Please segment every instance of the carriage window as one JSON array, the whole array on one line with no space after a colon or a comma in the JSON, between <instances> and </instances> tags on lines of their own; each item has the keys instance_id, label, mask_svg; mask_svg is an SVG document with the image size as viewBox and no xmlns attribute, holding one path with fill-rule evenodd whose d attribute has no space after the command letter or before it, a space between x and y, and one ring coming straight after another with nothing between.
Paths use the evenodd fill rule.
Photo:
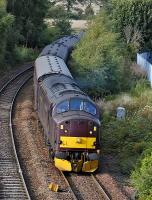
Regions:
<instances>
[{"instance_id":1,"label":"carriage window","mask_svg":"<svg viewBox=\"0 0 152 200\"><path fill-rule=\"evenodd\" d=\"M63 102L58 105L57 106L56 111L57 109L57 113L61 113L65 112L69 110L69 101L65 101Z\"/></svg>"},{"instance_id":2,"label":"carriage window","mask_svg":"<svg viewBox=\"0 0 152 200\"><path fill-rule=\"evenodd\" d=\"M83 110L83 100L75 98L76 99L71 99L70 102L70 110Z\"/></svg>"},{"instance_id":3,"label":"carriage window","mask_svg":"<svg viewBox=\"0 0 152 200\"><path fill-rule=\"evenodd\" d=\"M85 111L93 115L96 115L96 108L92 103L88 102L85 101L84 104L84 111Z\"/></svg>"}]
</instances>

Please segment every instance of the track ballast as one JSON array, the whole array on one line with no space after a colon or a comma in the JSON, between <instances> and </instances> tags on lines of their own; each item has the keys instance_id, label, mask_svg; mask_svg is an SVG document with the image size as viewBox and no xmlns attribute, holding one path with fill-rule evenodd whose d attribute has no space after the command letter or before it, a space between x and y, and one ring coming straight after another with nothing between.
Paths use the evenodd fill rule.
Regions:
<instances>
[{"instance_id":1,"label":"track ballast","mask_svg":"<svg viewBox=\"0 0 152 200\"><path fill-rule=\"evenodd\" d=\"M29 66L21 72L18 73L13 77L5 84L3 86L0 90L0 184L0 199L4 199L17 200L17 199L22 200L30 199L30 197L27 190L19 163L15 147L13 135L11 122L12 114L12 109L15 98L17 94L21 88L29 79L32 75L32 73L31 66Z\"/></svg>"}]
</instances>

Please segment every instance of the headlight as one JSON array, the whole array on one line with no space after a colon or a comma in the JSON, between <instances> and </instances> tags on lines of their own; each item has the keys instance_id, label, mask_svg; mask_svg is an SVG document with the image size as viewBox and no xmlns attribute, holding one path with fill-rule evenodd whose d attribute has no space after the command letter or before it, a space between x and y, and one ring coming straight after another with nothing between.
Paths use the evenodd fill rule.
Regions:
<instances>
[{"instance_id":1,"label":"headlight","mask_svg":"<svg viewBox=\"0 0 152 200\"><path fill-rule=\"evenodd\" d=\"M92 134L94 132L91 131L88 133Z\"/></svg>"},{"instance_id":2,"label":"headlight","mask_svg":"<svg viewBox=\"0 0 152 200\"><path fill-rule=\"evenodd\" d=\"M60 129L63 130L64 128L64 126L62 125L60 125Z\"/></svg>"}]
</instances>

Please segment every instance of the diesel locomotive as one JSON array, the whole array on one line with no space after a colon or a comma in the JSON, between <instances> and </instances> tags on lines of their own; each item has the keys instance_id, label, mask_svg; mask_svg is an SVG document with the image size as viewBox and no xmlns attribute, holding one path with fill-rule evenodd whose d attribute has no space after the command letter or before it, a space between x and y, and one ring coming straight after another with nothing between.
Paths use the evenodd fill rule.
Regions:
<instances>
[{"instance_id":1,"label":"diesel locomotive","mask_svg":"<svg viewBox=\"0 0 152 200\"><path fill-rule=\"evenodd\" d=\"M43 49L40 55L35 61L34 74L34 84L35 108L38 114L38 116L43 127L47 145L49 148L49 153L53 160L56 167L62 171L93 172L98 168L99 160L100 143L99 132L100 127L99 114L99 109L95 104L79 87L73 78L66 64L69 55L72 50L81 37L81 35L75 35L71 36L66 36L47 46Z\"/></svg>"}]
</instances>

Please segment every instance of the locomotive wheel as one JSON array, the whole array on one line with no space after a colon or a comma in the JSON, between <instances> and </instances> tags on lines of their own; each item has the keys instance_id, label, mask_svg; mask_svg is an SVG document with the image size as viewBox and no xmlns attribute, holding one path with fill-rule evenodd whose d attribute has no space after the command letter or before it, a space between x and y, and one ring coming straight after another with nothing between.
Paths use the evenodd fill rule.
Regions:
<instances>
[{"instance_id":1,"label":"locomotive wheel","mask_svg":"<svg viewBox=\"0 0 152 200\"><path fill-rule=\"evenodd\" d=\"M52 148L50 146L49 148L49 157L51 160L52 162L54 159L54 153Z\"/></svg>"},{"instance_id":2,"label":"locomotive wheel","mask_svg":"<svg viewBox=\"0 0 152 200\"><path fill-rule=\"evenodd\" d=\"M50 146L49 140L48 139L46 135L45 134L44 132L44 138L45 144L46 146Z\"/></svg>"}]
</instances>

